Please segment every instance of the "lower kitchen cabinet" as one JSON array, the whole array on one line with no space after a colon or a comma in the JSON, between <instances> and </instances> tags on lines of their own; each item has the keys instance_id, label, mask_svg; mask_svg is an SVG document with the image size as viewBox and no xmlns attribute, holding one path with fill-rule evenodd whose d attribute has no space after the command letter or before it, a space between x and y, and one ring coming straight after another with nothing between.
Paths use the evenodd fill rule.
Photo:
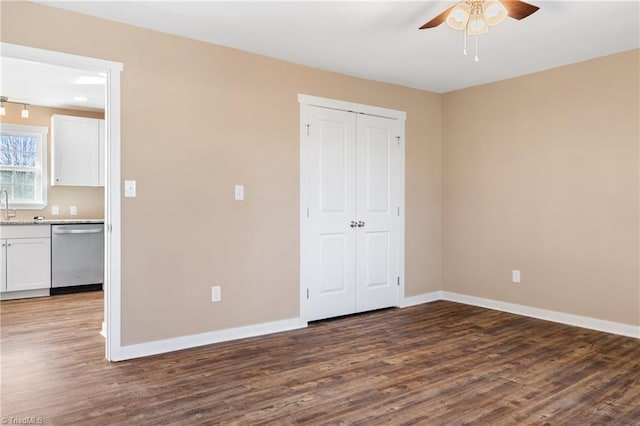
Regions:
<instances>
[{"instance_id":1,"label":"lower kitchen cabinet","mask_svg":"<svg viewBox=\"0 0 640 426\"><path fill-rule=\"evenodd\" d=\"M50 227L46 225L12 225L10 226L3 226L0 232L0 291L5 292L10 292L51 288L51 248Z\"/></svg>"}]
</instances>

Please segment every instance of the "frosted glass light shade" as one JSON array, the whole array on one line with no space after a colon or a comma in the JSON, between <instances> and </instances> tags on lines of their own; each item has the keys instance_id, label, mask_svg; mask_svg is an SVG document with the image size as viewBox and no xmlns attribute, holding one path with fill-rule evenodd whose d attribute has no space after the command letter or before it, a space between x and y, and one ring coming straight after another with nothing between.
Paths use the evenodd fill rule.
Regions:
<instances>
[{"instance_id":1,"label":"frosted glass light shade","mask_svg":"<svg viewBox=\"0 0 640 426\"><path fill-rule=\"evenodd\" d=\"M460 3L453 8L447 17L446 21L448 25L452 28L456 30L463 30L467 24L471 12L470 7L467 3L463 2L464 3Z\"/></svg>"},{"instance_id":2,"label":"frosted glass light shade","mask_svg":"<svg viewBox=\"0 0 640 426\"><path fill-rule=\"evenodd\" d=\"M21 117L23 118L27 118L29 117L29 113L28 109L25 108L27 107L24 107L21 112Z\"/></svg>"},{"instance_id":3,"label":"frosted glass light shade","mask_svg":"<svg viewBox=\"0 0 640 426\"><path fill-rule=\"evenodd\" d=\"M0 116L6 116L6 110L4 106L0 106Z\"/></svg>"},{"instance_id":4,"label":"frosted glass light shade","mask_svg":"<svg viewBox=\"0 0 640 426\"><path fill-rule=\"evenodd\" d=\"M501 2L497 0L486 0L483 6L483 14L487 25L492 26L497 25L505 19L507 15L507 10Z\"/></svg>"},{"instance_id":5,"label":"frosted glass light shade","mask_svg":"<svg viewBox=\"0 0 640 426\"><path fill-rule=\"evenodd\" d=\"M483 17L478 15L474 15L469 19L467 27L467 33L470 35L474 35L486 33L488 32L488 26L486 22Z\"/></svg>"}]
</instances>

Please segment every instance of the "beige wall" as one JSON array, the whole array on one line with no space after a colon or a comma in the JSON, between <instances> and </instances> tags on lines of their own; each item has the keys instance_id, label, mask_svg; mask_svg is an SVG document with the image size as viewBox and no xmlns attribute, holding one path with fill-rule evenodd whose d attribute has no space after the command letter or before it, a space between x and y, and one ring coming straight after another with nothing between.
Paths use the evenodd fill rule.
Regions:
<instances>
[{"instance_id":1,"label":"beige wall","mask_svg":"<svg viewBox=\"0 0 640 426\"><path fill-rule=\"evenodd\" d=\"M635 50L509 80L449 93L443 96L443 217L443 268L444 290L640 326L639 235L639 197L640 85L639 51ZM511 269L521 269L522 284L511 284Z\"/></svg>"},{"instance_id":2,"label":"beige wall","mask_svg":"<svg viewBox=\"0 0 640 426\"><path fill-rule=\"evenodd\" d=\"M57 205L60 213L56 218L73 218L100 219L104 217L104 187L80 187L52 186L48 185L48 204L44 209L36 210L17 210L15 219L24 220L31 219L35 216L44 216L52 219L51 207ZM51 137L50 120L52 115L57 114L96 118L104 118L104 113L45 107L33 105L29 106L29 118L22 118L20 114L23 106L14 104L5 104L7 116L0 117L0 122L27 125L40 126L49 128L48 139L48 171L51 172ZM68 211L71 205L78 206L78 216L71 216Z\"/></svg>"},{"instance_id":3,"label":"beige wall","mask_svg":"<svg viewBox=\"0 0 640 426\"><path fill-rule=\"evenodd\" d=\"M123 62L122 87L122 178L138 180L138 198L122 200L123 238L123 344L130 344L298 316L298 92L406 111L406 260L407 296L445 290L635 325L639 325L639 159L638 52L629 52L514 79L441 95L334 74L222 47L114 23L30 3L1 2L1 41ZM233 202L233 184L246 185L246 202ZM209 303L210 285L222 285L222 303ZM522 284L510 283L511 269L522 270Z\"/></svg>"},{"instance_id":4,"label":"beige wall","mask_svg":"<svg viewBox=\"0 0 640 426\"><path fill-rule=\"evenodd\" d=\"M122 62L122 178L137 180L138 198L122 200L122 294L123 344L129 344L294 317L299 315L299 235L298 202L299 180L298 93L350 101L406 111L406 261L407 297L441 289L441 95L325 72L248 53L124 25L30 3L1 2L1 41ZM233 184L246 185L246 202L233 202ZM222 303L210 303L210 285L222 285Z\"/></svg>"}]
</instances>

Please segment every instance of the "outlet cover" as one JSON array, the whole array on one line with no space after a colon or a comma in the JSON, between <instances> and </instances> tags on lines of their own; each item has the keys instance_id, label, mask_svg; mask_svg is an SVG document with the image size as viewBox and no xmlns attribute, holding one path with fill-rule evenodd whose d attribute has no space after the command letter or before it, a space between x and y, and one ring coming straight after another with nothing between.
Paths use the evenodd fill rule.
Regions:
<instances>
[{"instance_id":1,"label":"outlet cover","mask_svg":"<svg viewBox=\"0 0 640 426\"><path fill-rule=\"evenodd\" d=\"M221 301L221 287L219 286L215 286L211 287L211 300L212 302L216 302Z\"/></svg>"},{"instance_id":2,"label":"outlet cover","mask_svg":"<svg viewBox=\"0 0 640 426\"><path fill-rule=\"evenodd\" d=\"M53 205L51 209L51 214L54 215L59 215L59 206L57 205Z\"/></svg>"},{"instance_id":3,"label":"outlet cover","mask_svg":"<svg viewBox=\"0 0 640 426\"><path fill-rule=\"evenodd\" d=\"M77 215L78 213L78 211L77 206L72 206L74 205L70 206L70 215Z\"/></svg>"}]
</instances>

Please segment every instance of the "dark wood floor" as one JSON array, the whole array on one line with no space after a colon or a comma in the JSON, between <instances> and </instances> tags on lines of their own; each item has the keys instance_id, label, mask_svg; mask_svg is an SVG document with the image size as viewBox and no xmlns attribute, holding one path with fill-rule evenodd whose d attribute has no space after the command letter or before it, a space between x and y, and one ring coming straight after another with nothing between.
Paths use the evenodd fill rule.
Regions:
<instances>
[{"instance_id":1,"label":"dark wood floor","mask_svg":"<svg viewBox=\"0 0 640 426\"><path fill-rule=\"evenodd\" d=\"M107 363L103 358L103 341L98 332L102 318L102 293L88 293L18 301L1 302L1 414L5 419L41 416L45 424L69 425L134 424L362 424L476 424L640 425L640 341L444 301L408 308L381 311L313 324L307 329L225 343L119 363Z\"/></svg>"}]
</instances>

